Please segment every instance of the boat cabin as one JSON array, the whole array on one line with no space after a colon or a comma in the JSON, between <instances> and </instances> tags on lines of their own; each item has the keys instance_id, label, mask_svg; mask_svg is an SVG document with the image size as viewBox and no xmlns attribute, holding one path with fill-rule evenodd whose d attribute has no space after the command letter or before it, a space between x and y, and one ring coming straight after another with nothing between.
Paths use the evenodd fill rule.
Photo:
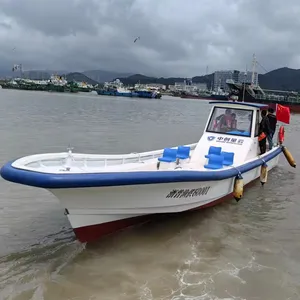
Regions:
<instances>
[{"instance_id":1,"label":"boat cabin","mask_svg":"<svg viewBox=\"0 0 300 300\"><path fill-rule=\"evenodd\" d=\"M252 103L240 102L217 101L213 101L209 103L213 105L202 136L195 149L191 158L191 162L205 163L207 160L207 154L209 154L210 149L218 147L223 152L231 153L233 156L233 164L238 164L255 157L260 153L258 141L258 133L261 116L261 110L268 108L268 105Z\"/></svg>"}]
</instances>

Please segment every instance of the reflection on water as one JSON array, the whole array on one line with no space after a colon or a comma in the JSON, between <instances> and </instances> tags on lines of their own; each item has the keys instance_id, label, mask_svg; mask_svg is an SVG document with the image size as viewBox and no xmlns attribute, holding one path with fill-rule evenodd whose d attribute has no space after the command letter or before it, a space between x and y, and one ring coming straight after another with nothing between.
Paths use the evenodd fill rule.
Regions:
<instances>
[{"instance_id":1,"label":"reflection on water","mask_svg":"<svg viewBox=\"0 0 300 300\"><path fill-rule=\"evenodd\" d=\"M271 299L300 299L300 228L298 217L300 212L298 196L300 191L298 170L291 169L282 156L278 168L270 173L267 184L262 187L259 182L246 191L243 199L238 204L233 200L209 209L165 217L160 216L153 218L151 222L107 237L92 245L85 246L76 241L69 224L57 200L47 191L11 184L0 180L0 298L5 300L50 299L127 299L181 299ZM174 99L146 100L107 98L98 96L16 92L1 90L0 110L2 114L0 130L2 142L0 156L2 163L13 158L34 153L65 150L70 141L77 151L96 153L101 152L115 153L147 150L197 141L201 135L209 107L207 101ZM292 125L286 130L287 145L298 161L300 148L293 138L300 127L300 117L293 116Z\"/></svg>"}]
</instances>

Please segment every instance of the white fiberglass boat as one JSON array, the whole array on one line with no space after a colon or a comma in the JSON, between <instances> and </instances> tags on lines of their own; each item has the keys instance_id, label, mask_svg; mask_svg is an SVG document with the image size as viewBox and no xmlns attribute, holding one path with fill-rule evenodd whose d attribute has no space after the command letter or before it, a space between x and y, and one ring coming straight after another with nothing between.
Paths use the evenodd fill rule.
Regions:
<instances>
[{"instance_id":1,"label":"white fiberglass boat","mask_svg":"<svg viewBox=\"0 0 300 300\"><path fill-rule=\"evenodd\" d=\"M141 221L143 217L155 214L180 212L214 205L228 197L234 196L237 200L241 198L244 186L260 177L263 184L266 180L268 171L277 165L281 151L285 154L290 164L295 167L295 163L286 148L282 146L283 134L281 129L281 142L264 154L259 156L258 134L260 110L267 109L267 105L239 102L215 101L210 114L203 134L198 143L148 152L122 155L102 155L80 154L70 152L42 154L27 156L8 163L1 168L1 176L6 180L17 183L47 189L59 199L62 205L78 239L82 242L89 242L95 240L104 235ZM226 120L225 127L221 126L217 119Z\"/></svg>"}]
</instances>

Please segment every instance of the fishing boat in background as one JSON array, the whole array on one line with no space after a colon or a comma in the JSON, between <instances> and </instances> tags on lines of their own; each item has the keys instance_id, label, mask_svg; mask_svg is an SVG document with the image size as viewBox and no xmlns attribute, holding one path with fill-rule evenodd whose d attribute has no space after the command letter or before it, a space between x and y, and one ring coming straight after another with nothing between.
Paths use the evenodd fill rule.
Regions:
<instances>
[{"instance_id":1,"label":"fishing boat in background","mask_svg":"<svg viewBox=\"0 0 300 300\"><path fill-rule=\"evenodd\" d=\"M44 80L36 80L24 78L16 78L8 81L2 82L1 86L5 89L12 89L27 90L36 91L59 92L70 92L74 93L81 92L91 92L94 88L93 86L88 84L85 82L78 82L74 80L68 82L64 76L55 75L51 75L50 79Z\"/></svg>"},{"instance_id":2,"label":"fishing boat in background","mask_svg":"<svg viewBox=\"0 0 300 300\"><path fill-rule=\"evenodd\" d=\"M260 155L257 132L261 110L268 107L263 104L215 101L211 102L212 106L203 134L197 143L147 152L113 155L98 155L74 153L70 148L68 152L58 153L35 154L17 159L4 165L1 170L1 175L5 180L20 184L46 189L58 198L79 241L84 242L91 242L105 235L139 222L154 214L177 213L215 205L227 198L233 197L238 201L242 198L244 186L259 178L263 184L267 181L268 170L273 169L278 163L279 155L283 152L292 167L296 165L291 155L283 145L284 131L281 126L278 144L264 154Z\"/></svg>"},{"instance_id":3,"label":"fishing boat in background","mask_svg":"<svg viewBox=\"0 0 300 300\"><path fill-rule=\"evenodd\" d=\"M251 82L238 83L231 79L227 79L226 83L230 90L229 97L230 98L236 97L238 100L236 101L244 101L252 103L261 103L266 104L275 109L277 104L283 105L290 108L290 111L296 113L300 113L300 97L299 93L294 92L290 91L274 91L263 89L259 86L258 81L256 84L254 79L255 75L257 62L255 54L254 53L252 63L252 78Z\"/></svg>"},{"instance_id":4,"label":"fishing boat in background","mask_svg":"<svg viewBox=\"0 0 300 300\"><path fill-rule=\"evenodd\" d=\"M98 95L112 96L127 97L136 97L137 95L138 94L134 94L133 91L124 87L122 82L118 79L114 80L116 81L109 82L105 82L104 86L102 89L98 89L97 92Z\"/></svg>"},{"instance_id":5,"label":"fishing boat in background","mask_svg":"<svg viewBox=\"0 0 300 300\"><path fill-rule=\"evenodd\" d=\"M147 89L129 88L125 88L122 82L118 79L114 80L116 81L111 82L107 82L105 83L103 88L97 90L97 94L100 95L110 96L127 97L148 98L153 98L157 99L161 98L161 94L159 91Z\"/></svg>"},{"instance_id":6,"label":"fishing boat in background","mask_svg":"<svg viewBox=\"0 0 300 300\"><path fill-rule=\"evenodd\" d=\"M135 90L135 92L137 95L137 97L142 98L151 98L160 99L162 96L160 92L156 90L142 89L138 89L140 90Z\"/></svg>"}]
</instances>

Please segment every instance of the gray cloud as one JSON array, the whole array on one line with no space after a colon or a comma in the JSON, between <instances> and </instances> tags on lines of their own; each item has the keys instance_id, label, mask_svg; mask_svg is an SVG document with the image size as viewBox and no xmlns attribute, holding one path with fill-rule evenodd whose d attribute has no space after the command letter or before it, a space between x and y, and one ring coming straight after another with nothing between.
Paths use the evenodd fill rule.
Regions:
<instances>
[{"instance_id":1,"label":"gray cloud","mask_svg":"<svg viewBox=\"0 0 300 300\"><path fill-rule=\"evenodd\" d=\"M1 28L7 30L12 28L11 25L4 22L0 22L0 28L3 27Z\"/></svg>"},{"instance_id":2,"label":"gray cloud","mask_svg":"<svg viewBox=\"0 0 300 300\"><path fill-rule=\"evenodd\" d=\"M300 9L300 1L289 0L288 4L279 0L123 0L51 0L0 0L0 69L6 68L11 69L12 64L22 62L25 69L60 69L77 70L100 69L125 72L138 72L160 76L192 76L205 73L207 65L211 73L217 69L237 68L242 70L251 67L252 53L256 53L259 62L268 70L284 66L300 68L300 58L299 53L300 43L296 38L300 28L300 21L298 17ZM133 41L137 35L142 38L134 44Z\"/></svg>"}]
</instances>

